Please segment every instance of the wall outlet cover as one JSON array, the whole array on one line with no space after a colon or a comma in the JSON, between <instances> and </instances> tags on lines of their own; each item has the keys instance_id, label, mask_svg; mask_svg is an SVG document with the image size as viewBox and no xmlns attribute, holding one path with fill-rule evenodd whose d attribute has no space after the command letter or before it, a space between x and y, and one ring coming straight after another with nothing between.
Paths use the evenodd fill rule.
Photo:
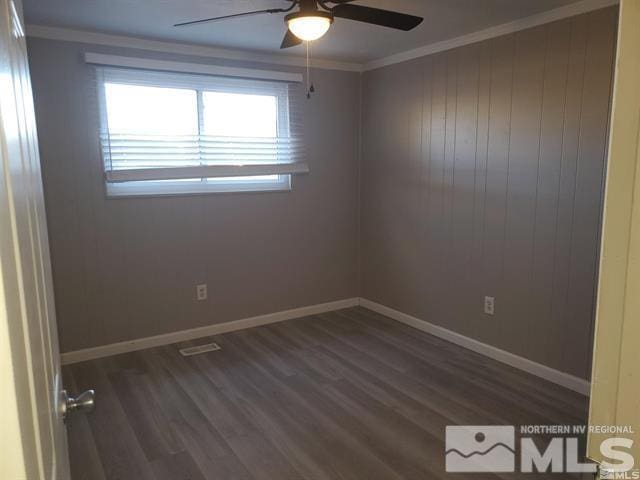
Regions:
<instances>
[{"instance_id":1,"label":"wall outlet cover","mask_svg":"<svg viewBox=\"0 0 640 480\"><path fill-rule=\"evenodd\" d=\"M486 296L484 300L484 313L488 315L494 315L495 313L495 298L493 297Z\"/></svg>"},{"instance_id":2,"label":"wall outlet cover","mask_svg":"<svg viewBox=\"0 0 640 480\"><path fill-rule=\"evenodd\" d=\"M196 285L196 289L197 299L199 301L203 301L207 299L208 295L207 289L207 285L206 284Z\"/></svg>"}]
</instances>

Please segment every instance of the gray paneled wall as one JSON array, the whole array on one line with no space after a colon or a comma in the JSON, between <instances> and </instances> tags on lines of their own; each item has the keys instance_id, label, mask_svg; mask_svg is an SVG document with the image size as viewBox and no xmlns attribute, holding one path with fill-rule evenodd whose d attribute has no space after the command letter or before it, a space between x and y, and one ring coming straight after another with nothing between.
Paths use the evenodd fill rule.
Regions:
<instances>
[{"instance_id":1,"label":"gray paneled wall","mask_svg":"<svg viewBox=\"0 0 640 480\"><path fill-rule=\"evenodd\" d=\"M603 181L618 9L610 8L363 74L361 188L361 296L571 374L587 378L589 373ZM496 296L496 316L483 315L483 296Z\"/></svg>"},{"instance_id":2,"label":"gray paneled wall","mask_svg":"<svg viewBox=\"0 0 640 480\"><path fill-rule=\"evenodd\" d=\"M29 45L49 225L58 321L63 352L357 296L357 254L359 98L359 74L333 71L318 71L313 74L318 94L304 104L307 155L312 173L295 178L292 193L251 193L149 198L106 199L94 111L90 108L94 86L89 67L82 60L83 51L140 56L190 62L212 63L212 59L178 56L30 38ZM209 301L197 303L195 284L208 283ZM261 68L279 69L283 67L257 65Z\"/></svg>"}]
</instances>

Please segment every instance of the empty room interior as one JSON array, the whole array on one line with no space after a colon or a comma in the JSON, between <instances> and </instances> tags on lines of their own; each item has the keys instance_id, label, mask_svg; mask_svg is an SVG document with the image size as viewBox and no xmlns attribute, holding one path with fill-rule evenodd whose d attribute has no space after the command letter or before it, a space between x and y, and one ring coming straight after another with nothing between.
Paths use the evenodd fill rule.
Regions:
<instances>
[{"instance_id":1,"label":"empty room interior","mask_svg":"<svg viewBox=\"0 0 640 480\"><path fill-rule=\"evenodd\" d=\"M0 126L3 167L0 179L0 313L4 425L0 477L9 480L354 480L558 478L640 478L639 300L640 276L640 94L640 0L185 0L180 2L139 0L1 0Z\"/></svg>"}]
</instances>

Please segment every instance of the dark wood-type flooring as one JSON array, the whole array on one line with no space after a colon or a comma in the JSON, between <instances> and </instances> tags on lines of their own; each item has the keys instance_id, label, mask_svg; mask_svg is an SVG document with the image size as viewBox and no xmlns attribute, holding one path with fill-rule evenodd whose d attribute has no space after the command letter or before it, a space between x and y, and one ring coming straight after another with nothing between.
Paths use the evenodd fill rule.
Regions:
<instances>
[{"instance_id":1,"label":"dark wood-type flooring","mask_svg":"<svg viewBox=\"0 0 640 480\"><path fill-rule=\"evenodd\" d=\"M74 393L93 387L97 393L97 410L89 415L76 414L68 422L70 452L73 480L291 480L328 480L473 479L514 478L515 474L447 474L444 470L444 435L446 425L557 424L584 424L587 412L587 398L550 383L401 324L363 308L353 308L212 337L223 350L184 359L176 348L206 343L205 339L75 364L64 368L65 386ZM550 478L554 475L534 475L526 478Z\"/></svg>"}]
</instances>

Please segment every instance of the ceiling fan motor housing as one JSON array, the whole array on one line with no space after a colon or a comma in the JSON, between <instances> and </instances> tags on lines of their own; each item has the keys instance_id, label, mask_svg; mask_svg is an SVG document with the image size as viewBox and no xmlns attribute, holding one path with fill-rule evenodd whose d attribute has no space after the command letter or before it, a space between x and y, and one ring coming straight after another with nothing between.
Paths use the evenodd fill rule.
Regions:
<instances>
[{"instance_id":1,"label":"ceiling fan motor housing","mask_svg":"<svg viewBox=\"0 0 640 480\"><path fill-rule=\"evenodd\" d=\"M320 17L329 19L330 22L333 23L334 18L331 12L317 9L317 0L299 0L299 11L286 15L284 19L285 23L288 24L290 20L298 18L313 16L314 17Z\"/></svg>"},{"instance_id":2,"label":"ceiling fan motor housing","mask_svg":"<svg viewBox=\"0 0 640 480\"><path fill-rule=\"evenodd\" d=\"M298 4L301 12L313 12L318 11L317 4L318 6L318 4L317 0L298 0Z\"/></svg>"}]
</instances>

